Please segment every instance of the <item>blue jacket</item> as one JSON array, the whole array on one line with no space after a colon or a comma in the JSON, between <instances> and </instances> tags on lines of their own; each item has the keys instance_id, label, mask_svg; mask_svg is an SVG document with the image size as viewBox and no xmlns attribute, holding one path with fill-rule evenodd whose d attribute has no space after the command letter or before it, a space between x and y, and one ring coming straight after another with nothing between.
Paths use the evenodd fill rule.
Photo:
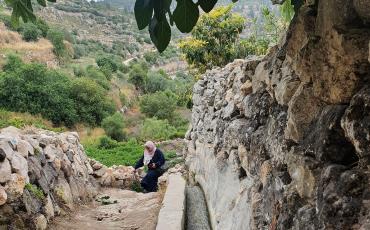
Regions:
<instances>
[{"instance_id":1,"label":"blue jacket","mask_svg":"<svg viewBox=\"0 0 370 230\"><path fill-rule=\"evenodd\" d=\"M153 156L153 157L149 163L149 164L154 163L156 164L156 169L159 168L164 165L165 161L165 158L162 152L162 151L157 148ZM137 169L143 166L144 164L143 162L144 158L144 154L139 161L136 164L134 168Z\"/></svg>"}]
</instances>

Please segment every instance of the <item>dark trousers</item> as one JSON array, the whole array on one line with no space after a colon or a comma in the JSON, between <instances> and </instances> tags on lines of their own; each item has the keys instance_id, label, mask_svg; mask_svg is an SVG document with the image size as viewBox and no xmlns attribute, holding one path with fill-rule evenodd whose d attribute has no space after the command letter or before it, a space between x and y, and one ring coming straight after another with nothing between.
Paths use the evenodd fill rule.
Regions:
<instances>
[{"instance_id":1,"label":"dark trousers","mask_svg":"<svg viewBox=\"0 0 370 230\"><path fill-rule=\"evenodd\" d=\"M142 188L146 190L148 192L156 192L158 189L157 182L158 184L158 177L159 177L161 173L159 171L155 170L148 170L148 171L145 177L142 179L141 184Z\"/></svg>"}]
</instances>

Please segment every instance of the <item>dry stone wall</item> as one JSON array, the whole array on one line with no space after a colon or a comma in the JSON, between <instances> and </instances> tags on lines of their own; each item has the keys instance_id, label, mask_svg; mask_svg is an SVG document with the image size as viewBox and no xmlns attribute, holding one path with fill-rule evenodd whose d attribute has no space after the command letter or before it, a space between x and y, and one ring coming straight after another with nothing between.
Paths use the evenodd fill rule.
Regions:
<instances>
[{"instance_id":1,"label":"dry stone wall","mask_svg":"<svg viewBox=\"0 0 370 230\"><path fill-rule=\"evenodd\" d=\"M284 39L264 58L255 57L245 60L237 60L223 68L217 68L206 73L194 86L192 124L187 134L186 163L189 169L189 176L204 189L213 229L363 229L370 229L370 126L369 46L370 34L368 1L326 0L307 1L293 20Z\"/></svg>"},{"instance_id":2,"label":"dry stone wall","mask_svg":"<svg viewBox=\"0 0 370 230\"><path fill-rule=\"evenodd\" d=\"M79 204L89 202L98 192L100 186L104 186L126 188L130 186L134 178L132 167L116 166L109 168L87 157L79 140L78 134L73 132L59 133L31 128L23 130L9 127L1 130L0 135L0 229L46 229L49 222L57 215L63 215L75 209Z\"/></svg>"}]
</instances>

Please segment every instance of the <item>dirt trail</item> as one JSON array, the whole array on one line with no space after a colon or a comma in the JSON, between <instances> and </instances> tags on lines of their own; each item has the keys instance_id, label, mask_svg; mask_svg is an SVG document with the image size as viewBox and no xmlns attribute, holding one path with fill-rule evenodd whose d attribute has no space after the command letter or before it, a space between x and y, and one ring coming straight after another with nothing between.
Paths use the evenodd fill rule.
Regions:
<instances>
[{"instance_id":1,"label":"dirt trail","mask_svg":"<svg viewBox=\"0 0 370 230\"><path fill-rule=\"evenodd\" d=\"M121 229L126 230L154 230L156 226L158 213L160 208L160 197L158 193L147 193L149 194L137 193L132 191L117 189L104 189L98 197L109 196L111 201L117 200L117 203L103 205L99 202L95 201L90 205L82 206L80 208L70 215L56 218L54 222L50 224L50 229L57 230L74 229L82 230L86 229L107 230Z\"/></svg>"}]
</instances>

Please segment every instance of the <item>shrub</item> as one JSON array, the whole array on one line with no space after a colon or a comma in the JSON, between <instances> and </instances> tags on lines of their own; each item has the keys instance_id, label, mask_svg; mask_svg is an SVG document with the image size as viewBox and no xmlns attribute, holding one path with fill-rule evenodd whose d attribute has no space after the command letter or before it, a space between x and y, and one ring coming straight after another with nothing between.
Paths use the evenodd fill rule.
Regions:
<instances>
[{"instance_id":1,"label":"shrub","mask_svg":"<svg viewBox=\"0 0 370 230\"><path fill-rule=\"evenodd\" d=\"M140 139L145 140L158 140L156 141L170 139L176 132L176 128L170 125L168 121L166 120L159 120L156 118L146 118L144 122L142 128L140 132Z\"/></svg>"},{"instance_id":2,"label":"shrub","mask_svg":"<svg viewBox=\"0 0 370 230\"><path fill-rule=\"evenodd\" d=\"M77 79L72 82L70 93L71 97L76 103L76 110L80 121L92 125L99 125L105 117L113 113L115 109L113 102L109 100L106 96L106 91L100 86L95 82L87 78L83 77Z\"/></svg>"},{"instance_id":3,"label":"shrub","mask_svg":"<svg viewBox=\"0 0 370 230\"><path fill-rule=\"evenodd\" d=\"M76 113L74 101L69 97L70 87L70 81L68 77L55 71L48 71L45 66L38 64L23 64L22 66L14 71L8 71L6 75L0 80L0 106L12 111L21 112L28 112L32 114L40 114L54 123L59 125L63 123L70 126L76 122L78 118Z\"/></svg>"},{"instance_id":4,"label":"shrub","mask_svg":"<svg viewBox=\"0 0 370 230\"><path fill-rule=\"evenodd\" d=\"M126 137L126 136L123 130L124 126L123 116L118 112L113 115L105 118L102 123L102 127L104 128L106 134L113 139L117 141L123 141Z\"/></svg>"},{"instance_id":5,"label":"shrub","mask_svg":"<svg viewBox=\"0 0 370 230\"><path fill-rule=\"evenodd\" d=\"M47 34L47 38L50 40L54 47L53 52L54 50L55 55L59 57L64 57L66 54L66 48L64 42L63 43L64 37L64 33L58 30L54 29L50 29Z\"/></svg>"},{"instance_id":6,"label":"shrub","mask_svg":"<svg viewBox=\"0 0 370 230\"><path fill-rule=\"evenodd\" d=\"M40 18L39 17L36 21L36 25L40 31L40 35L43 37L46 37L49 29L50 29L48 25L45 21Z\"/></svg>"},{"instance_id":7,"label":"shrub","mask_svg":"<svg viewBox=\"0 0 370 230\"><path fill-rule=\"evenodd\" d=\"M148 93L154 93L158 91L163 91L167 89L169 85L168 79L162 74L158 72L150 72L147 77L145 85L145 92Z\"/></svg>"},{"instance_id":8,"label":"shrub","mask_svg":"<svg viewBox=\"0 0 370 230\"><path fill-rule=\"evenodd\" d=\"M3 67L3 71L7 72L11 72L15 71L20 68L23 64L23 63L20 57L12 54L11 54L7 56L6 64Z\"/></svg>"},{"instance_id":9,"label":"shrub","mask_svg":"<svg viewBox=\"0 0 370 230\"><path fill-rule=\"evenodd\" d=\"M37 26L35 24L31 23L24 23L21 30L22 32L22 38L26 41L37 41L39 38L41 34L41 32Z\"/></svg>"},{"instance_id":10,"label":"shrub","mask_svg":"<svg viewBox=\"0 0 370 230\"><path fill-rule=\"evenodd\" d=\"M65 124L67 126L73 126L76 122L81 122L93 125L100 124L103 119L108 115L114 113L114 106L112 102L107 99L105 90L93 81L83 77L73 80L69 77L55 70L49 70L43 65L33 63L31 64L25 64L15 57L10 56L5 66L6 72L0 78L0 106L10 111L21 112L27 112L31 114L40 114L45 118L57 125Z\"/></svg>"},{"instance_id":11,"label":"shrub","mask_svg":"<svg viewBox=\"0 0 370 230\"><path fill-rule=\"evenodd\" d=\"M112 72L116 72L118 70L118 66L119 64L115 61L113 56L98 56L96 59L96 61L97 65L101 68L109 68Z\"/></svg>"},{"instance_id":12,"label":"shrub","mask_svg":"<svg viewBox=\"0 0 370 230\"><path fill-rule=\"evenodd\" d=\"M101 86L105 89L110 89L110 84L103 72L101 70L94 66L91 65L86 68L86 74L85 76L91 79L92 79Z\"/></svg>"},{"instance_id":13,"label":"shrub","mask_svg":"<svg viewBox=\"0 0 370 230\"><path fill-rule=\"evenodd\" d=\"M129 77L128 81L133 84L136 88L137 90L141 90L143 91L145 90L145 86L147 79L147 71L142 65L138 64L134 64L131 68L131 70L129 73Z\"/></svg>"},{"instance_id":14,"label":"shrub","mask_svg":"<svg viewBox=\"0 0 370 230\"><path fill-rule=\"evenodd\" d=\"M168 91L164 92L160 91L153 94L148 94L143 96L140 100L140 110L146 115L150 117L156 117L160 119L170 119L172 118L174 114L174 110L176 109L176 100L173 94L174 93L172 93Z\"/></svg>"},{"instance_id":15,"label":"shrub","mask_svg":"<svg viewBox=\"0 0 370 230\"><path fill-rule=\"evenodd\" d=\"M104 149L111 149L117 147L118 145L117 141L107 136L102 136L101 138L100 136L99 142L99 146L97 147Z\"/></svg>"},{"instance_id":16,"label":"shrub","mask_svg":"<svg viewBox=\"0 0 370 230\"><path fill-rule=\"evenodd\" d=\"M179 45L181 50L189 64L193 67L198 69L202 74L206 69L210 69L214 66L223 66L237 58L239 58L237 55L238 45L237 41L241 32L245 26L245 19L239 14L231 12L232 5L229 6L216 8L209 13L201 16L197 24L193 29L191 33L193 37L183 40Z\"/></svg>"}]
</instances>

